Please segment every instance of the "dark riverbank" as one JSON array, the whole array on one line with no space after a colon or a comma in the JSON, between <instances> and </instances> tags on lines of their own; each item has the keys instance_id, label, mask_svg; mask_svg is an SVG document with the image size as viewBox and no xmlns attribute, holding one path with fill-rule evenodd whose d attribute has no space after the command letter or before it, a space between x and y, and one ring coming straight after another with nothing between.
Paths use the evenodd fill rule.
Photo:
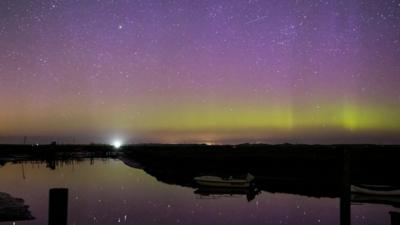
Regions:
<instances>
[{"instance_id":1,"label":"dark riverbank","mask_svg":"<svg viewBox=\"0 0 400 225\"><path fill-rule=\"evenodd\" d=\"M253 174L256 178L257 187L261 190L271 192L283 192L318 197L332 197L349 196L351 184L363 184L384 185L400 187L400 182L398 178L400 151L399 146L354 145L251 145L226 146L182 145L168 145L128 146L124 148L125 161L135 167L141 168L162 182L198 188L193 179L194 177L204 175L215 175L224 177L249 173Z\"/></svg>"},{"instance_id":2,"label":"dark riverbank","mask_svg":"<svg viewBox=\"0 0 400 225\"><path fill-rule=\"evenodd\" d=\"M277 145L245 145L226 146L184 145L160 145L138 146L128 146L124 148L124 153L129 156L146 164L166 167L171 168L194 168L194 170L202 170L208 172L225 170L228 172L238 171L243 172L251 172L255 173L262 170L263 173L273 171L274 174L283 175L303 176L307 174L314 174L321 177L329 177L342 172L344 164L348 164L355 181L372 179L376 182L399 182L398 179L390 179L400 170L400 165L398 161L400 158L400 146L394 145L387 146L381 145Z\"/></svg>"},{"instance_id":3,"label":"dark riverbank","mask_svg":"<svg viewBox=\"0 0 400 225\"><path fill-rule=\"evenodd\" d=\"M222 165L230 170L241 167L254 168L259 167L265 169L278 167L283 168L301 167L303 170L315 166L333 167L345 158L350 161L352 169L361 169L364 171L357 171L363 173L367 170L373 173L382 169L397 168L397 163L400 158L400 145L295 145L287 144L277 145L257 144L223 145L181 144L149 144L127 145L120 148L115 148L110 145L58 145L54 144L48 145L3 145L0 145L0 159L31 159L89 157L118 157L122 155L135 158L137 160L167 166L186 166L212 169L215 167L220 170Z\"/></svg>"},{"instance_id":4,"label":"dark riverbank","mask_svg":"<svg viewBox=\"0 0 400 225\"><path fill-rule=\"evenodd\" d=\"M118 149L108 145L0 145L0 165L8 161L23 160L45 160L50 162L54 160L64 160L82 158L99 158L103 157L124 158L133 163L137 167L142 167L147 172L168 183L191 185L195 176L212 174L222 176L250 173L255 175L259 184L266 183L271 190L276 183L281 190L283 184L296 181L300 188L302 183L314 183L313 189L324 190L324 187L334 187L336 191L342 182L344 170L352 183L359 184L369 183L374 184L400 186L397 173L400 169L400 146L396 145L292 145L288 144L278 145L253 144L231 145L189 145L142 144L125 146ZM304 186L304 191L309 190L308 184Z\"/></svg>"}]
</instances>

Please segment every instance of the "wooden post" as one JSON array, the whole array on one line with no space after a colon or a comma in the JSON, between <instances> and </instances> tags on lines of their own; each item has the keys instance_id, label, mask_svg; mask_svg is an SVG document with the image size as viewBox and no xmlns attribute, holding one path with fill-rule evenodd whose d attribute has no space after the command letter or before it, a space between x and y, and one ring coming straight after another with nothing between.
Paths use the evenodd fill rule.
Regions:
<instances>
[{"instance_id":1,"label":"wooden post","mask_svg":"<svg viewBox=\"0 0 400 225\"><path fill-rule=\"evenodd\" d=\"M48 224L51 225L67 225L68 209L68 189L64 188L53 188L55 189L50 189L49 194L49 213Z\"/></svg>"},{"instance_id":2,"label":"wooden post","mask_svg":"<svg viewBox=\"0 0 400 225\"><path fill-rule=\"evenodd\" d=\"M391 220L391 225L400 225L400 213L398 212L390 212Z\"/></svg>"}]
</instances>

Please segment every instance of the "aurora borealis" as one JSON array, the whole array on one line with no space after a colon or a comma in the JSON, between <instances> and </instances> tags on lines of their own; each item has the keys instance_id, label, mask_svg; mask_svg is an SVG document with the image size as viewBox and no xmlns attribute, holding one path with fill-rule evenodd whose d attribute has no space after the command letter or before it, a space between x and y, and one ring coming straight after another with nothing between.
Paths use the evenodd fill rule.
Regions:
<instances>
[{"instance_id":1,"label":"aurora borealis","mask_svg":"<svg viewBox=\"0 0 400 225\"><path fill-rule=\"evenodd\" d=\"M222 0L216 1L166 0L29 0L1 0L0 5L0 143L20 142L22 136L29 136L31 141L47 141L55 139L67 142L73 139L79 142L107 142L116 137L132 143L147 142L179 143L188 142L230 143L251 142L282 143L400 143L400 0L371 1L351 0L292 1Z\"/></svg>"}]
</instances>

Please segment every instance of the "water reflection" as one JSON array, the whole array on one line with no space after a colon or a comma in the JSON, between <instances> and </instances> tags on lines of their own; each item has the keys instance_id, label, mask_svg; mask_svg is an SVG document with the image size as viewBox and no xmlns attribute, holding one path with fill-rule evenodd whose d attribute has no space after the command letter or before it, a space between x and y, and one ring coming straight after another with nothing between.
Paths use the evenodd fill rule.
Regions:
<instances>
[{"instance_id":1,"label":"water reflection","mask_svg":"<svg viewBox=\"0 0 400 225\"><path fill-rule=\"evenodd\" d=\"M254 187L246 188L228 188L208 187L200 187L193 192L198 195L200 199L206 199L211 198L215 199L225 197L238 197L245 196L246 198L249 202L255 199L256 195L261 193L261 191Z\"/></svg>"},{"instance_id":2,"label":"water reflection","mask_svg":"<svg viewBox=\"0 0 400 225\"><path fill-rule=\"evenodd\" d=\"M187 176L184 172L180 172L141 165L134 161L106 160L92 160L55 162L56 167L48 167L46 162L31 162L9 163L0 168L0 187L8 193L25 199L36 219L31 221L22 221L15 224L181 224L317 224L398 224L399 210L396 197L369 196L358 194L343 195L321 184L313 184L324 189L313 192L307 189L313 185L308 181L275 177L262 177L257 180L254 187L247 189L215 188L198 186L193 180L194 176ZM216 172L211 175L223 175L226 171L220 174ZM54 187L65 187L65 189L54 189ZM310 193L316 195L310 198Z\"/></svg>"}]
</instances>

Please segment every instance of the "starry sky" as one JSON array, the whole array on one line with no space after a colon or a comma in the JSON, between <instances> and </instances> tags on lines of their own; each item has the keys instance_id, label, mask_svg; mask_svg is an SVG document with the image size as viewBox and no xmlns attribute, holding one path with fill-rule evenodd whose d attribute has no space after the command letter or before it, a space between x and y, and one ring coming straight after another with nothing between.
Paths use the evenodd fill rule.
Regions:
<instances>
[{"instance_id":1,"label":"starry sky","mask_svg":"<svg viewBox=\"0 0 400 225\"><path fill-rule=\"evenodd\" d=\"M288 1L234 0L61 0L1 0L0 5L0 143L21 142L23 135L31 142L55 140L66 142L109 142L117 138L127 143L151 142L174 143L230 143L253 142L280 143L400 143L400 0L369 1L355 0Z\"/></svg>"}]
</instances>

